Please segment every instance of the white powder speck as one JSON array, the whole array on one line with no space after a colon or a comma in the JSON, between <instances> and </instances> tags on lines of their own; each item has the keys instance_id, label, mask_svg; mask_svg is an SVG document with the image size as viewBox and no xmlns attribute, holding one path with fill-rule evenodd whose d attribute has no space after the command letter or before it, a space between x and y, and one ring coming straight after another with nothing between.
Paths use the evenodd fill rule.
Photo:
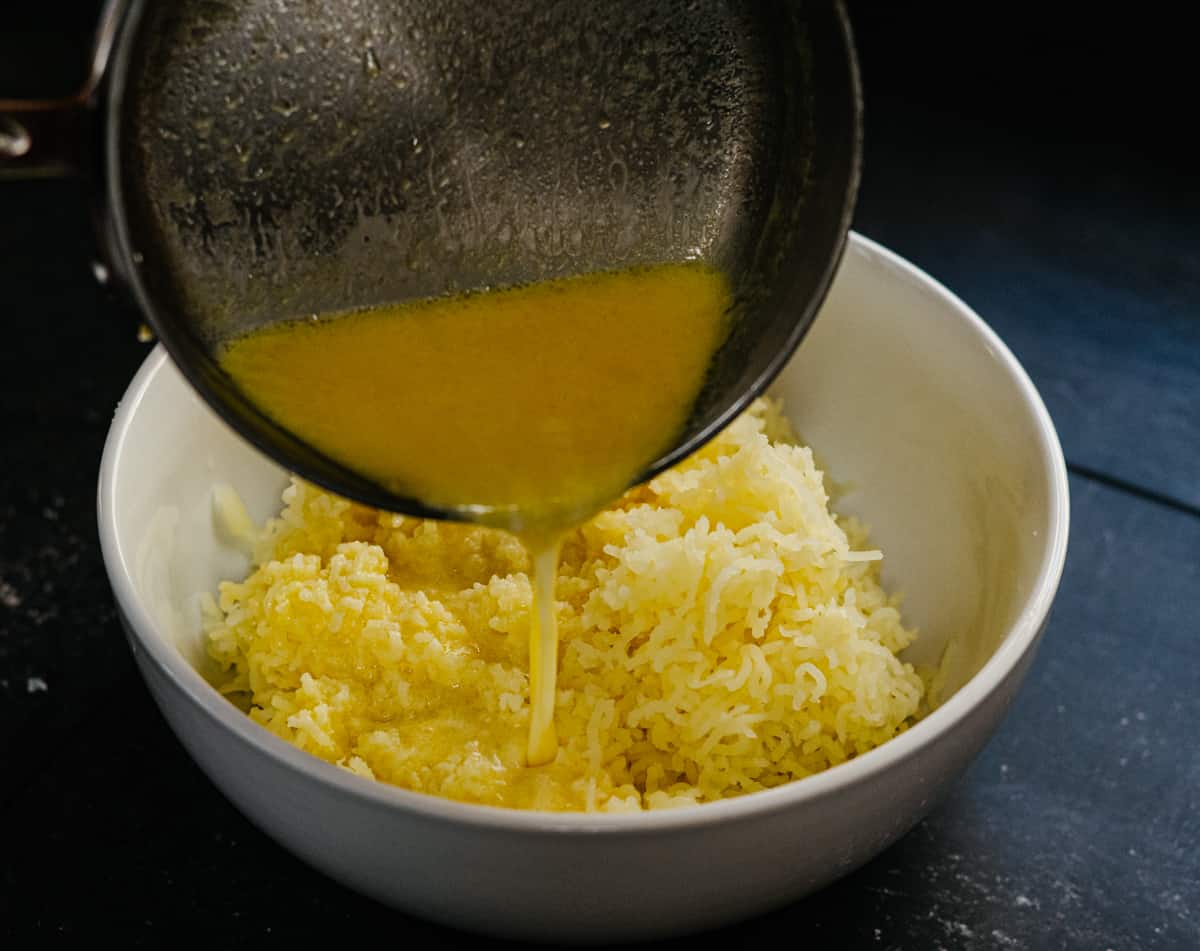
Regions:
<instances>
[{"instance_id":1,"label":"white powder speck","mask_svg":"<svg viewBox=\"0 0 1200 951\"><path fill-rule=\"evenodd\" d=\"M5 607L16 609L21 603L21 598L18 592L12 586L5 582L0 582L0 603L3 603Z\"/></svg>"},{"instance_id":2,"label":"white powder speck","mask_svg":"<svg viewBox=\"0 0 1200 951\"><path fill-rule=\"evenodd\" d=\"M48 692L48 687L47 683L43 678L34 676L27 678L26 685L27 693L31 694L39 692Z\"/></svg>"},{"instance_id":3,"label":"white powder speck","mask_svg":"<svg viewBox=\"0 0 1200 951\"><path fill-rule=\"evenodd\" d=\"M1017 895L1015 899L1015 905L1018 907L1031 907L1034 903L1031 899L1024 895Z\"/></svg>"},{"instance_id":4,"label":"white powder speck","mask_svg":"<svg viewBox=\"0 0 1200 951\"><path fill-rule=\"evenodd\" d=\"M1119 722L1121 727L1128 726L1130 721L1128 717L1122 717Z\"/></svg>"},{"instance_id":5,"label":"white powder speck","mask_svg":"<svg viewBox=\"0 0 1200 951\"><path fill-rule=\"evenodd\" d=\"M1143 711L1140 710L1135 712L1135 717L1138 721L1143 722L1147 719L1147 714Z\"/></svg>"},{"instance_id":6,"label":"white powder speck","mask_svg":"<svg viewBox=\"0 0 1200 951\"><path fill-rule=\"evenodd\" d=\"M59 516L58 512L54 509L49 507L43 507L42 514L45 519L52 521L58 520Z\"/></svg>"}]
</instances>

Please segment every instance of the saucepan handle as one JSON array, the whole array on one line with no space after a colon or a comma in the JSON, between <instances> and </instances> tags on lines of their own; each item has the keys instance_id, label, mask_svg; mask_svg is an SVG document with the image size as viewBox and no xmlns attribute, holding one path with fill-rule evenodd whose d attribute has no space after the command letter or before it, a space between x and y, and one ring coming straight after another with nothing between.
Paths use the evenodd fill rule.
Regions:
<instances>
[{"instance_id":1,"label":"saucepan handle","mask_svg":"<svg viewBox=\"0 0 1200 951\"><path fill-rule=\"evenodd\" d=\"M89 132L91 117L106 70L118 26L127 5L127 0L108 0L102 12L93 46L89 74L81 89L74 96L52 100L0 100L0 178L27 178L69 175L82 171L91 149Z\"/></svg>"}]
</instances>

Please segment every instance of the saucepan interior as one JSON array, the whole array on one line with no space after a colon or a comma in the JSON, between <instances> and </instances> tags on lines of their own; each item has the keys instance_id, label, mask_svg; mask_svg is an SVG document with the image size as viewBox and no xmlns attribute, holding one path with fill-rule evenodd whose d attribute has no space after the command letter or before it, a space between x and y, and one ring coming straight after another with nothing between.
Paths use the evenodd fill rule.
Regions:
<instances>
[{"instance_id":1,"label":"saucepan interior","mask_svg":"<svg viewBox=\"0 0 1200 951\"><path fill-rule=\"evenodd\" d=\"M274 322L607 269L698 258L716 265L732 278L737 316L677 445L650 465L646 477L694 450L767 386L810 324L842 252L858 182L860 107L856 65L843 9L833 1L670 0L650 5L608 0L587 3L349 0L318 4L281 4L271 0L158 4L132 0L113 56L105 145L116 258L141 306L174 360L210 405L248 440L318 483L367 502L421 514L456 515L397 497L303 444L257 410L218 368L213 354L228 338Z\"/></svg>"}]
</instances>

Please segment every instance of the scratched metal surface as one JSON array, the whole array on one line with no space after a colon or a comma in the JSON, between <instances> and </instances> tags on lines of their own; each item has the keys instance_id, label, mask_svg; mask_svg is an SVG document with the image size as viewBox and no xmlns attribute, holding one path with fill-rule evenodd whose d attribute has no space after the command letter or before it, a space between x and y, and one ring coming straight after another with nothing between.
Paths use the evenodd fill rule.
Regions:
<instances>
[{"instance_id":1,"label":"scratched metal surface","mask_svg":"<svg viewBox=\"0 0 1200 951\"><path fill-rule=\"evenodd\" d=\"M943 806L877 860L808 901L719 933L725 945L899 949L1187 949L1200 947L1200 657L1200 439L1195 431L1200 390L1195 283L1200 238L1195 203L1171 162L1133 151L1084 154L1082 140L1035 147L1001 124L947 137L946 116L908 108L907 91L869 101L867 169L857 224L937 275L978 308L1016 349L1047 399L1072 462L1073 542L1062 590L1034 671L997 737ZM59 935L116 939L130 947L159 947L182 936L232 949L368 937L433 948L495 945L402 917L335 885L282 851L223 800L173 739L142 686L115 620L94 528L94 486L103 436L116 401L145 352L129 317L104 302L87 272L90 237L78 185L47 182L0 186L0 287L5 288L0 376L0 945L35 948ZM61 36L26 36L23 55L0 47L0 64L62 68ZM23 92L52 91L30 80ZM878 49L864 36L864 60Z\"/></svg>"}]
</instances>

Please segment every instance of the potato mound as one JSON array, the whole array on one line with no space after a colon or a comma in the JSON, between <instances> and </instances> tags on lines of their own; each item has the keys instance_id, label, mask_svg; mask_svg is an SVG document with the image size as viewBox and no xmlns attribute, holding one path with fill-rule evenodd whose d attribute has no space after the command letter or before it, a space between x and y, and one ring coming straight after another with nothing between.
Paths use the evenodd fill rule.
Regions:
<instances>
[{"instance_id":1,"label":"potato mound","mask_svg":"<svg viewBox=\"0 0 1200 951\"><path fill-rule=\"evenodd\" d=\"M809 449L796 445L777 404L761 399L714 441L675 468L633 490L566 538L556 589L560 634L557 759L542 768L524 765L528 722L528 641L531 599L527 554L514 538L495 530L380 513L294 480L283 496L284 508L259 537L253 573L243 582L224 582L209 618L209 651L225 673L218 686L260 724L303 750L366 777L457 800L528 809L622 811L696 804L798 780L875 747L905 729L918 715L925 686L915 670L896 656L914 638L878 581L879 552L863 549L867 536L860 524L831 515L825 484Z\"/></svg>"}]
</instances>

